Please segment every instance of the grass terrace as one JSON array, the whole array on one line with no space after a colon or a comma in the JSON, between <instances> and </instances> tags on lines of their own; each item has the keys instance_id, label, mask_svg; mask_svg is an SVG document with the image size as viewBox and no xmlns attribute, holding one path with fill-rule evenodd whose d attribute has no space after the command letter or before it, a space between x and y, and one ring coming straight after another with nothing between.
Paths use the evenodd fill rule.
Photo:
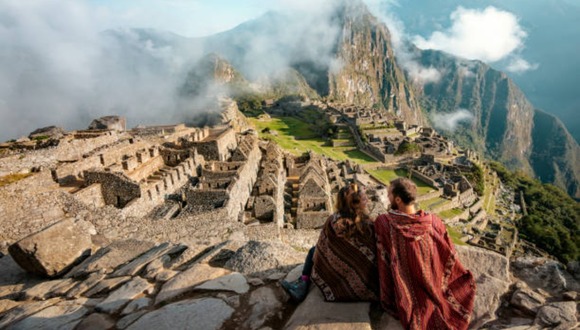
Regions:
<instances>
[{"instance_id":1,"label":"grass terrace","mask_svg":"<svg viewBox=\"0 0 580 330\"><path fill-rule=\"evenodd\" d=\"M461 214L465 210L458 208L454 208L452 209L440 212L440 217L444 219L451 219Z\"/></svg>"},{"instance_id":2,"label":"grass terrace","mask_svg":"<svg viewBox=\"0 0 580 330\"><path fill-rule=\"evenodd\" d=\"M366 171L384 184L388 186L391 181L399 177L408 177L408 172L404 169L389 170L383 169L369 169ZM415 178L410 179L417 185L418 191L419 196L435 191L432 187L428 185L424 182Z\"/></svg>"},{"instance_id":3,"label":"grass terrace","mask_svg":"<svg viewBox=\"0 0 580 330\"><path fill-rule=\"evenodd\" d=\"M449 201L449 200L439 197L435 197L427 200L422 201L418 203L421 210L422 209L428 211L433 208L442 206L450 202Z\"/></svg>"},{"instance_id":4,"label":"grass terrace","mask_svg":"<svg viewBox=\"0 0 580 330\"><path fill-rule=\"evenodd\" d=\"M326 140L321 138L319 134L308 123L293 117L273 117L271 118L249 118L250 122L254 125L259 133L260 138L262 138L274 141L280 145L280 147L297 156L311 150L316 153L324 155L337 160L345 160L349 159L359 164L368 164L377 163L377 161L353 147L333 147L329 145ZM269 132L264 131L266 128L269 128Z\"/></svg>"}]
</instances>

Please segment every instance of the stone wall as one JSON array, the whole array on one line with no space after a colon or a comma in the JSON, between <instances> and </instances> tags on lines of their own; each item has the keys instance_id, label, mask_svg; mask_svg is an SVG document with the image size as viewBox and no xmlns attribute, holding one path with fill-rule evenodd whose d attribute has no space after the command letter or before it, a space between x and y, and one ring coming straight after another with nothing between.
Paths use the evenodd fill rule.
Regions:
<instances>
[{"instance_id":1,"label":"stone wall","mask_svg":"<svg viewBox=\"0 0 580 330\"><path fill-rule=\"evenodd\" d=\"M112 205L118 208L123 208L128 203L134 199L141 197L141 189L138 184L122 173L116 173L97 170L93 171L84 171L85 184L88 186L99 183L101 184L101 191L105 205Z\"/></svg>"},{"instance_id":2,"label":"stone wall","mask_svg":"<svg viewBox=\"0 0 580 330\"><path fill-rule=\"evenodd\" d=\"M100 183L95 183L85 188L80 190L73 194L74 197L81 202L92 207L97 208L105 206L106 204L102 194L102 188Z\"/></svg>"},{"instance_id":3,"label":"stone wall","mask_svg":"<svg viewBox=\"0 0 580 330\"><path fill-rule=\"evenodd\" d=\"M236 149L237 145L236 136L234 130L230 128L226 128L224 131L214 130L205 140L197 142L196 141L183 143L188 147L195 147L199 154L203 155L206 160L211 161L211 160L218 161L224 161L228 160L232 151Z\"/></svg>"},{"instance_id":4,"label":"stone wall","mask_svg":"<svg viewBox=\"0 0 580 330\"><path fill-rule=\"evenodd\" d=\"M411 173L412 177L413 177L424 182L429 185L435 189L438 189L438 185L439 186L436 181L425 175L413 169L410 169Z\"/></svg>"}]
</instances>

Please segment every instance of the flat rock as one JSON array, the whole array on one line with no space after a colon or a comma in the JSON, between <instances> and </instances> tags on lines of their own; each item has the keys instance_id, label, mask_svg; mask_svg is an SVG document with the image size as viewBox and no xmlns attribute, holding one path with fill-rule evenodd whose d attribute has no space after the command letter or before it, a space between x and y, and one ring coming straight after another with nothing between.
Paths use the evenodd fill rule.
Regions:
<instances>
[{"instance_id":1,"label":"flat rock","mask_svg":"<svg viewBox=\"0 0 580 330\"><path fill-rule=\"evenodd\" d=\"M141 311L125 316L117 322L116 327L119 329L124 329L126 328L133 323L138 319L144 315L147 314L147 311Z\"/></svg>"},{"instance_id":2,"label":"flat rock","mask_svg":"<svg viewBox=\"0 0 580 330\"><path fill-rule=\"evenodd\" d=\"M22 304L23 304L23 302L15 301L7 299L0 299L0 314L1 314L9 310Z\"/></svg>"},{"instance_id":3,"label":"flat rock","mask_svg":"<svg viewBox=\"0 0 580 330\"><path fill-rule=\"evenodd\" d=\"M223 323L233 314L234 310L221 299L211 298L188 300L170 304L155 311L146 314L137 320L137 321L127 328L131 330L184 329L194 328L207 330L220 329Z\"/></svg>"},{"instance_id":4,"label":"flat rock","mask_svg":"<svg viewBox=\"0 0 580 330\"><path fill-rule=\"evenodd\" d=\"M577 321L576 314L577 306L576 302L570 301L566 302L558 302L550 303L540 308L536 317L534 323L544 326L556 326L567 323L576 323Z\"/></svg>"},{"instance_id":5,"label":"flat rock","mask_svg":"<svg viewBox=\"0 0 580 330\"><path fill-rule=\"evenodd\" d=\"M132 301L124 308L121 314L124 315L130 314L146 308L151 305L152 301L150 298L144 297Z\"/></svg>"},{"instance_id":6,"label":"flat rock","mask_svg":"<svg viewBox=\"0 0 580 330\"><path fill-rule=\"evenodd\" d=\"M307 298L300 304L283 329L295 330L293 329L310 330L371 330L371 322L369 314L370 307L370 303L333 303L325 302L321 292L317 287L312 286Z\"/></svg>"},{"instance_id":7,"label":"flat rock","mask_svg":"<svg viewBox=\"0 0 580 330\"><path fill-rule=\"evenodd\" d=\"M97 284L83 295L87 297L92 297L101 294L107 293L115 289L124 283L130 280L131 278L129 275L124 277L118 277L105 279L97 283Z\"/></svg>"},{"instance_id":8,"label":"flat rock","mask_svg":"<svg viewBox=\"0 0 580 330\"><path fill-rule=\"evenodd\" d=\"M159 305L160 303L168 301L192 289L201 283L220 277L230 272L228 270L221 268L215 268L205 264L196 264L188 269L180 273L164 284L161 290L158 294L155 300L155 305Z\"/></svg>"},{"instance_id":9,"label":"flat rock","mask_svg":"<svg viewBox=\"0 0 580 330\"><path fill-rule=\"evenodd\" d=\"M59 288L64 284L69 283L69 281L65 279L59 279L61 280L46 281L38 284L34 286L23 291L23 298L26 300L30 300L34 299L39 300L43 300L50 297L55 288Z\"/></svg>"},{"instance_id":10,"label":"flat rock","mask_svg":"<svg viewBox=\"0 0 580 330\"><path fill-rule=\"evenodd\" d=\"M196 289L210 290L217 291L233 291L239 294L245 293L249 291L249 286L245 277L239 273L235 272L230 274L208 281L196 287Z\"/></svg>"},{"instance_id":11,"label":"flat rock","mask_svg":"<svg viewBox=\"0 0 580 330\"><path fill-rule=\"evenodd\" d=\"M67 271L74 265L90 255L92 245L91 236L96 234L95 228L89 223L83 220L65 219L52 225L15 243L9 247L10 254L19 265L28 272L42 276L53 277L59 276Z\"/></svg>"},{"instance_id":12,"label":"flat rock","mask_svg":"<svg viewBox=\"0 0 580 330\"><path fill-rule=\"evenodd\" d=\"M544 258L521 257L511 262L511 268L515 276L525 282L534 289L541 289L549 292L550 294L555 295L568 291L580 291L580 283L569 273L565 270L565 266L557 261Z\"/></svg>"},{"instance_id":13,"label":"flat rock","mask_svg":"<svg viewBox=\"0 0 580 330\"><path fill-rule=\"evenodd\" d=\"M237 251L228 261L224 267L243 274L252 276L263 275L267 276L273 273L284 271L291 267L304 262L304 254L296 251L283 243L271 242L249 241Z\"/></svg>"},{"instance_id":14,"label":"flat rock","mask_svg":"<svg viewBox=\"0 0 580 330\"><path fill-rule=\"evenodd\" d=\"M542 295L533 291L528 288L523 287L516 290L512 296L510 303L513 306L531 315L535 315L540 307L545 304L546 300Z\"/></svg>"},{"instance_id":15,"label":"flat rock","mask_svg":"<svg viewBox=\"0 0 580 330\"><path fill-rule=\"evenodd\" d=\"M132 280L128 282L123 285L118 289L113 292L102 302L97 306L96 305L96 310L111 314L118 312L122 308L130 301L140 295L145 291L151 289L153 286L147 280L137 277Z\"/></svg>"},{"instance_id":16,"label":"flat rock","mask_svg":"<svg viewBox=\"0 0 580 330\"><path fill-rule=\"evenodd\" d=\"M46 308L54 305L61 301L59 298L54 298L48 300L29 303L20 305L13 308L8 311L4 314L0 320L0 330L8 326L42 310Z\"/></svg>"},{"instance_id":17,"label":"flat rock","mask_svg":"<svg viewBox=\"0 0 580 330\"><path fill-rule=\"evenodd\" d=\"M113 272L118 267L134 259L140 255L148 251L156 245L151 242L129 239L125 240L116 241L105 247L100 249L94 254L72 269L65 277L81 277L94 272L100 271L108 274Z\"/></svg>"},{"instance_id":18,"label":"flat rock","mask_svg":"<svg viewBox=\"0 0 580 330\"><path fill-rule=\"evenodd\" d=\"M168 269L165 269L156 274L155 279L158 282L166 282L168 281L179 273L180 272Z\"/></svg>"},{"instance_id":19,"label":"flat rock","mask_svg":"<svg viewBox=\"0 0 580 330\"><path fill-rule=\"evenodd\" d=\"M272 317L276 315L283 305L283 304L279 296L277 296L273 289L268 287L261 287L251 293L248 303L251 307L248 319L244 322L244 326L251 329L257 329L260 327Z\"/></svg>"},{"instance_id":20,"label":"flat rock","mask_svg":"<svg viewBox=\"0 0 580 330\"><path fill-rule=\"evenodd\" d=\"M50 330L54 329L65 330L73 330L75 327L88 312L87 308L86 308L81 305L77 305L71 304L72 305L60 306L51 306L36 313L11 326L10 328L16 330L36 329L41 330Z\"/></svg>"},{"instance_id":21,"label":"flat rock","mask_svg":"<svg viewBox=\"0 0 580 330\"><path fill-rule=\"evenodd\" d=\"M151 280L155 280L155 279L159 273L165 270L167 265L170 263L171 259L169 255L163 255L163 256L159 258L154 260L147 265L145 272L144 277Z\"/></svg>"},{"instance_id":22,"label":"flat rock","mask_svg":"<svg viewBox=\"0 0 580 330\"><path fill-rule=\"evenodd\" d=\"M508 292L510 284L509 264L509 260L505 257L497 253L483 249L469 246L456 246L460 261L469 270L473 273L476 284L476 295L473 313L471 319L470 328L479 328L486 323L497 319L496 312L501 304L501 297Z\"/></svg>"},{"instance_id":23,"label":"flat rock","mask_svg":"<svg viewBox=\"0 0 580 330\"><path fill-rule=\"evenodd\" d=\"M78 282L71 278L67 278L59 284L53 287L51 290L50 296L64 296L68 292L75 286L79 283Z\"/></svg>"},{"instance_id":24,"label":"flat rock","mask_svg":"<svg viewBox=\"0 0 580 330\"><path fill-rule=\"evenodd\" d=\"M76 330L103 330L112 329L115 325L114 320L107 314L94 313L89 315L89 316L85 318L77 325Z\"/></svg>"},{"instance_id":25,"label":"flat rock","mask_svg":"<svg viewBox=\"0 0 580 330\"><path fill-rule=\"evenodd\" d=\"M105 274L101 272L92 273L86 280L80 282L66 293L66 297L69 299L77 298L79 297L88 290L92 288L98 284L105 276Z\"/></svg>"},{"instance_id":26,"label":"flat rock","mask_svg":"<svg viewBox=\"0 0 580 330\"><path fill-rule=\"evenodd\" d=\"M181 246L177 246L177 247L170 243L165 242L151 249L142 255L123 266L114 272L112 276L133 276L140 272L147 264L160 257L167 253L171 253L176 248L185 248Z\"/></svg>"}]
</instances>

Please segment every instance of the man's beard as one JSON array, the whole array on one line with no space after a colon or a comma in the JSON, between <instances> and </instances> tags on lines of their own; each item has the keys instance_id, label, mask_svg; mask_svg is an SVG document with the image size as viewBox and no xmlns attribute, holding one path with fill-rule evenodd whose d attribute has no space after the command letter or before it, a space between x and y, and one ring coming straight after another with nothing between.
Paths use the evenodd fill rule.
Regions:
<instances>
[{"instance_id":1,"label":"man's beard","mask_svg":"<svg viewBox=\"0 0 580 330\"><path fill-rule=\"evenodd\" d=\"M393 210L398 210L398 207L396 203L391 203L390 205L390 209Z\"/></svg>"}]
</instances>

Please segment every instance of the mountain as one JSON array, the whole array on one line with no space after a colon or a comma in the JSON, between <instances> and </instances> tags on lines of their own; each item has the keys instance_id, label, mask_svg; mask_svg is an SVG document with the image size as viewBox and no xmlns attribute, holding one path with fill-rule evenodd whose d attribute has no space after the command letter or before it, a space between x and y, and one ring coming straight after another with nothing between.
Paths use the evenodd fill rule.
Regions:
<instances>
[{"instance_id":1,"label":"mountain","mask_svg":"<svg viewBox=\"0 0 580 330\"><path fill-rule=\"evenodd\" d=\"M278 71L282 68L291 68L298 72L319 95L335 102L364 105L370 108L386 109L399 115L410 123L422 123L423 119L413 89L396 60L390 34L386 26L377 20L362 2L358 1L339 1L323 12L315 12L299 16L294 13L280 13L270 12L259 18L242 24L231 30L207 38L204 42L204 50L219 53L250 80L254 81Z\"/></svg>"},{"instance_id":2,"label":"mountain","mask_svg":"<svg viewBox=\"0 0 580 330\"><path fill-rule=\"evenodd\" d=\"M421 51L419 56L422 66L436 68L443 75L439 81L420 86L424 108L436 128L439 124L433 114L452 113L460 109L467 109L474 116L470 122L461 124L457 130L445 133L462 144L473 148L493 159L501 161L512 169L522 169L529 174L537 176L544 182L553 183L564 189L574 198L580 198L580 171L579 162L580 148L561 122L552 115L535 108L515 83L505 74L494 69L479 61L468 61L437 51Z\"/></svg>"}]
</instances>

